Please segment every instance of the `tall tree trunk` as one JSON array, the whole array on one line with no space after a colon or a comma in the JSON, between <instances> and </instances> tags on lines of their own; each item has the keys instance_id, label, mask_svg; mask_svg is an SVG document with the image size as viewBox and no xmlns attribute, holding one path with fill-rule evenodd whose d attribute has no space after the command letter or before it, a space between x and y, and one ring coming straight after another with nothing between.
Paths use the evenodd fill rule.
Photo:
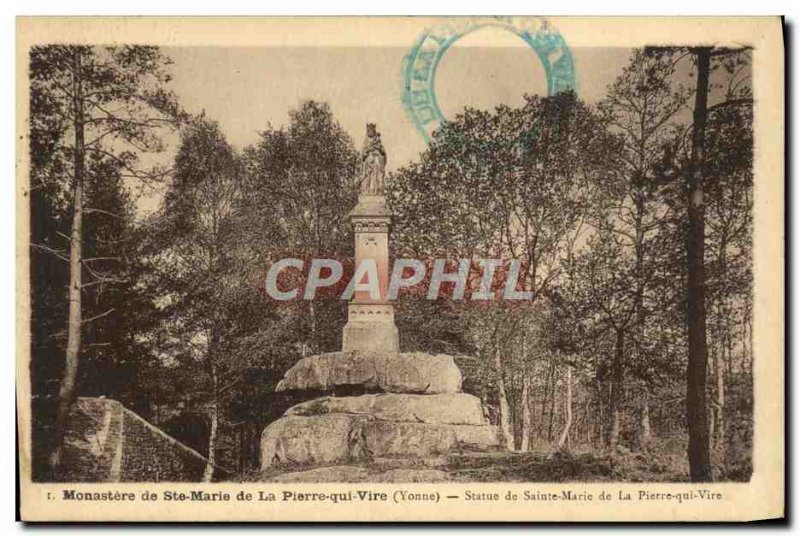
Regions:
<instances>
[{"instance_id":1,"label":"tall tree trunk","mask_svg":"<svg viewBox=\"0 0 800 537\"><path fill-rule=\"evenodd\" d=\"M68 297L69 305L65 366L58 394L58 405L54 424L53 447L50 457L50 466L55 472L61 463L66 424L71 406L74 401L81 342L82 308L82 251L84 178L85 172L85 132L83 90L81 76L82 62L80 49L76 49L73 58L73 117L74 139L73 160L74 170L73 193L73 216L70 239L70 276Z\"/></svg>"},{"instance_id":2,"label":"tall tree trunk","mask_svg":"<svg viewBox=\"0 0 800 537\"><path fill-rule=\"evenodd\" d=\"M650 439L651 433L651 429L649 413L650 409L649 404L649 392L647 386L645 386L640 410L639 445L641 449L645 449Z\"/></svg>"},{"instance_id":3,"label":"tall tree trunk","mask_svg":"<svg viewBox=\"0 0 800 537\"><path fill-rule=\"evenodd\" d=\"M705 208L702 169L705 158L705 138L711 50L708 46L693 50L697 66L697 84L693 117L692 148L687 180L687 210L688 220L686 242L687 264L687 308L688 350L686 410L689 437L688 454L692 482L707 482L712 480L709 444L709 431L706 389L706 376L708 357L706 329L706 281L704 261L705 223Z\"/></svg>"},{"instance_id":4,"label":"tall tree trunk","mask_svg":"<svg viewBox=\"0 0 800 537\"><path fill-rule=\"evenodd\" d=\"M509 413L511 430L513 451L519 451L521 444L521 438L519 434L521 429L521 401L519 392L515 393L512 389L507 392L509 404ZM508 377L505 380L504 385L509 386L516 386L515 369L513 361L513 353L512 355L511 362L507 364Z\"/></svg>"},{"instance_id":5,"label":"tall tree trunk","mask_svg":"<svg viewBox=\"0 0 800 537\"><path fill-rule=\"evenodd\" d=\"M507 450L513 451L514 447L514 440L511 428L510 417L510 410L506 390L499 348L494 350L494 361L497 374L497 379L496 383L498 392L501 442L502 447Z\"/></svg>"},{"instance_id":6,"label":"tall tree trunk","mask_svg":"<svg viewBox=\"0 0 800 537\"><path fill-rule=\"evenodd\" d=\"M216 453L218 433L219 413L219 404L218 381L216 369L212 362L210 369L212 384L212 400L209 408L210 426L210 430L208 444L208 451L207 462L203 476L203 482L211 482L213 478L216 461Z\"/></svg>"},{"instance_id":7,"label":"tall tree trunk","mask_svg":"<svg viewBox=\"0 0 800 537\"><path fill-rule=\"evenodd\" d=\"M610 408L609 419L609 449L614 450L619 442L623 385L624 381L624 343L625 333L623 329L619 328L616 331L616 337L614 358L612 366L612 382Z\"/></svg>"},{"instance_id":8,"label":"tall tree trunk","mask_svg":"<svg viewBox=\"0 0 800 537\"><path fill-rule=\"evenodd\" d=\"M604 404L604 393L605 391L602 382L596 379L597 403L597 407L598 419L596 420L597 426L597 432L598 446L603 447L606 440L605 430L604 428L606 423L605 419Z\"/></svg>"},{"instance_id":9,"label":"tall tree trunk","mask_svg":"<svg viewBox=\"0 0 800 537\"><path fill-rule=\"evenodd\" d=\"M522 421L521 444L520 448L522 452L530 451L530 443L532 431L532 420L530 406L530 373L526 371L523 376L521 399L522 411Z\"/></svg>"},{"instance_id":10,"label":"tall tree trunk","mask_svg":"<svg viewBox=\"0 0 800 537\"><path fill-rule=\"evenodd\" d=\"M573 414L572 411L572 367L567 365L566 372L566 384L565 407L566 419L565 424L557 444L557 449L561 449L569 437L570 430L572 423Z\"/></svg>"},{"instance_id":11,"label":"tall tree trunk","mask_svg":"<svg viewBox=\"0 0 800 537\"><path fill-rule=\"evenodd\" d=\"M545 377L545 383L543 389L543 394L542 407L539 421L537 425L537 433L540 438L543 438L545 420L547 413L548 394L550 389L550 378L552 375L553 366L551 361L548 367Z\"/></svg>"},{"instance_id":12,"label":"tall tree trunk","mask_svg":"<svg viewBox=\"0 0 800 537\"><path fill-rule=\"evenodd\" d=\"M586 432L587 443L591 449L593 446L593 423L591 413L591 407L588 392L585 399L585 410Z\"/></svg>"},{"instance_id":13,"label":"tall tree trunk","mask_svg":"<svg viewBox=\"0 0 800 537\"><path fill-rule=\"evenodd\" d=\"M635 299L636 325L633 332L636 338L634 347L637 358L640 364L644 364L648 358L644 352L645 330L645 320L644 297L645 284L644 261L645 245L644 240L645 236L643 219L646 211L643 192L637 190L636 203L636 217L635 232L636 242L635 246L636 256L636 286ZM638 449L645 449L650 437L649 407L649 398L647 375L642 373L641 377L644 385L639 412L639 430L636 444Z\"/></svg>"},{"instance_id":14,"label":"tall tree trunk","mask_svg":"<svg viewBox=\"0 0 800 537\"><path fill-rule=\"evenodd\" d=\"M714 445L716 449L720 450L720 454L724 454L725 422L724 416L725 402L725 385L724 374L725 360L719 355L716 361L716 398L715 405Z\"/></svg>"},{"instance_id":15,"label":"tall tree trunk","mask_svg":"<svg viewBox=\"0 0 800 537\"><path fill-rule=\"evenodd\" d=\"M725 406L725 387L726 367L730 361L730 356L732 352L731 339L734 321L728 301L723 291L722 296L719 297L719 317L721 322L722 334L719 351L714 362L715 390L713 405L713 433L711 437L713 447L724 460L725 420L724 416ZM727 241L725 236L720 241L719 251L720 268L719 272L722 281L727 281Z\"/></svg>"}]
</instances>

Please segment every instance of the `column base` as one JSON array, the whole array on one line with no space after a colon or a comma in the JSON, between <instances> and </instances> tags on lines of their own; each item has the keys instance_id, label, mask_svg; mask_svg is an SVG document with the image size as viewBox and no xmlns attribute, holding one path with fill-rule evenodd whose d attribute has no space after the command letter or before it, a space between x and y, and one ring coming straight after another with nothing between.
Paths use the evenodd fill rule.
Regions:
<instances>
[{"instance_id":1,"label":"column base","mask_svg":"<svg viewBox=\"0 0 800 537\"><path fill-rule=\"evenodd\" d=\"M399 352L399 336L397 328L394 323L394 316L393 305L384 303L370 304L351 303L348 307L348 321L343 330L342 351L372 351Z\"/></svg>"}]
</instances>

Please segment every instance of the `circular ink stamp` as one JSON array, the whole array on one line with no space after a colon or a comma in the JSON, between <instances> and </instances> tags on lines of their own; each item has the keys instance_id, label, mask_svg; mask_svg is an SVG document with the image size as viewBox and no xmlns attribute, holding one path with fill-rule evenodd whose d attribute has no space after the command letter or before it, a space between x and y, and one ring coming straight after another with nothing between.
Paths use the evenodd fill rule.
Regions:
<instances>
[{"instance_id":1,"label":"circular ink stamp","mask_svg":"<svg viewBox=\"0 0 800 537\"><path fill-rule=\"evenodd\" d=\"M402 99L408 115L426 141L430 141L433 133L445 119L438 105L434 89L437 67L449 48L462 37L486 27L498 27L516 34L535 52L542 64L547 78L547 90L549 96L562 92L575 89L575 78L573 57L563 38L553 26L543 19L501 17L452 18L439 25L425 30L406 57L403 68L403 88Z\"/></svg>"}]
</instances>

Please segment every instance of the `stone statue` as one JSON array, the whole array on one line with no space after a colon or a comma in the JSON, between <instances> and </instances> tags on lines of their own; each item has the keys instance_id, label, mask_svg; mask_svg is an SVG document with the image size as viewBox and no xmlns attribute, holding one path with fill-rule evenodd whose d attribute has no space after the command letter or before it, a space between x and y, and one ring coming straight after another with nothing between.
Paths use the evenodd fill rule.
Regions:
<instances>
[{"instance_id":1,"label":"stone statue","mask_svg":"<svg viewBox=\"0 0 800 537\"><path fill-rule=\"evenodd\" d=\"M380 135L377 131L375 124L369 123L366 127L366 136L363 147L361 157L361 194L372 195L384 195L384 190L386 158L386 153L382 143Z\"/></svg>"}]
</instances>

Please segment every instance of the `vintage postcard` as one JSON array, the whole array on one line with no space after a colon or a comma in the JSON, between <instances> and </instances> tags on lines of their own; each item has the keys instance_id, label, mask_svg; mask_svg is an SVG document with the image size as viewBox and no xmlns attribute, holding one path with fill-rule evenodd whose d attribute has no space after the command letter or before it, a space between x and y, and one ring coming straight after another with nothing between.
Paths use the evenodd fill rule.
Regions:
<instances>
[{"instance_id":1,"label":"vintage postcard","mask_svg":"<svg viewBox=\"0 0 800 537\"><path fill-rule=\"evenodd\" d=\"M289 521L320 522L749 521L784 517L784 57L781 18L496 17L20 18L17 24L17 257L18 321L17 392L22 518L27 521Z\"/></svg>"}]
</instances>

